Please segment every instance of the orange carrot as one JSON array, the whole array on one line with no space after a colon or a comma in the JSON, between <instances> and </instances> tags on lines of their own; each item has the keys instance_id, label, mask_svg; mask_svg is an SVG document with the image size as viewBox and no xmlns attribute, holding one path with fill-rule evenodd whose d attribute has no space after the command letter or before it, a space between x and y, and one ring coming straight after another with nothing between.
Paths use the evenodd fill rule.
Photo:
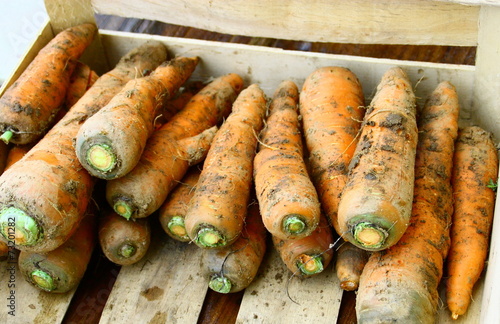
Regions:
<instances>
[{"instance_id":1,"label":"orange carrot","mask_svg":"<svg viewBox=\"0 0 500 324\"><path fill-rule=\"evenodd\" d=\"M13 164L22 158L22 157L34 146L30 144L27 144L23 145L16 145L11 147L7 155L5 165L5 170L6 170Z\"/></svg>"},{"instance_id":2,"label":"orange carrot","mask_svg":"<svg viewBox=\"0 0 500 324\"><path fill-rule=\"evenodd\" d=\"M91 43L97 30L95 24L83 24L65 30L56 35L39 53L17 80L9 87L0 99L0 128L1 138L5 143L24 144L33 143L43 136L52 125L58 110L62 108L73 71L79 58Z\"/></svg>"},{"instance_id":3,"label":"orange carrot","mask_svg":"<svg viewBox=\"0 0 500 324\"><path fill-rule=\"evenodd\" d=\"M82 218L89 203L96 179L81 167L76 156L73 141L82 123L102 107L130 80L137 76L138 71L150 71L166 59L166 47L160 42L150 41L125 55L113 70L103 75L50 131L20 160L12 165L0 178L0 231L3 239L8 240L9 223L15 220L16 249L40 252L53 250L67 240Z\"/></svg>"},{"instance_id":4,"label":"orange carrot","mask_svg":"<svg viewBox=\"0 0 500 324\"><path fill-rule=\"evenodd\" d=\"M62 245L54 250L44 253L21 251L18 260L19 269L26 281L37 288L52 293L65 293L75 288L81 280L88 266L96 240L96 227L97 209L95 205L90 204L83 219L75 231L67 241Z\"/></svg>"},{"instance_id":5,"label":"orange carrot","mask_svg":"<svg viewBox=\"0 0 500 324\"><path fill-rule=\"evenodd\" d=\"M399 242L388 249L372 253L361 275L357 296L356 309L358 321L364 323L378 323L382 320L393 323L435 323L439 300L438 287L443 271L443 266L449 247L449 227L453 210L451 180L453 161L454 143L457 136L459 107L456 89L448 82L441 82L430 96L419 117L419 134L415 165L415 183L412 213L409 226Z\"/></svg>"},{"instance_id":6,"label":"orange carrot","mask_svg":"<svg viewBox=\"0 0 500 324\"><path fill-rule=\"evenodd\" d=\"M322 215L319 224L313 232L308 236L295 239L281 239L274 236L272 238L274 246L283 262L292 273L300 277L309 277L321 273L330 263L333 257L333 235L332 230L328 223L326 217Z\"/></svg>"},{"instance_id":7,"label":"orange carrot","mask_svg":"<svg viewBox=\"0 0 500 324\"><path fill-rule=\"evenodd\" d=\"M369 256L369 252L354 245L349 242L345 241L339 247L336 254L335 270L340 283L341 290L352 291L357 290L359 283L359 279Z\"/></svg>"},{"instance_id":8,"label":"orange carrot","mask_svg":"<svg viewBox=\"0 0 500 324\"><path fill-rule=\"evenodd\" d=\"M259 209L257 202L249 204L244 226L241 236L232 244L223 248L217 249L205 249L203 263L206 272L206 276L210 278L209 287L213 290L220 293L232 293L240 291L248 287L255 278L261 264L266 251L266 241L267 231L263 224Z\"/></svg>"},{"instance_id":9,"label":"orange carrot","mask_svg":"<svg viewBox=\"0 0 500 324\"><path fill-rule=\"evenodd\" d=\"M159 210L159 221L164 231L171 237L176 240L183 242L188 242L190 239L186 232L184 219L187 210L188 204L194 193L201 171L201 169L197 166L192 166L187 172L180 182L171 192Z\"/></svg>"},{"instance_id":10,"label":"orange carrot","mask_svg":"<svg viewBox=\"0 0 500 324\"><path fill-rule=\"evenodd\" d=\"M454 205L454 212L452 217L451 236L451 245L447 261L447 270L448 274L446 295L448 307L454 320L465 314L471 301L472 291L484 268L487 257L495 203L495 191L489 187L491 183L496 184L498 175L498 158L496 146L492 138L492 134L476 126L461 128L455 148L452 182Z\"/></svg>"},{"instance_id":11,"label":"orange carrot","mask_svg":"<svg viewBox=\"0 0 500 324\"><path fill-rule=\"evenodd\" d=\"M141 260L149 249L151 238L150 222L148 218L133 220L127 220L114 212L113 210L106 209L99 221L98 228L98 236L100 245L105 256L111 261L116 264L123 265L131 265Z\"/></svg>"},{"instance_id":12,"label":"orange carrot","mask_svg":"<svg viewBox=\"0 0 500 324\"><path fill-rule=\"evenodd\" d=\"M298 90L296 84L290 81L284 81L278 87L274 95L266 125L261 136L261 144L254 160L254 178L257 196L261 210L263 221L268 231L273 235L280 238L296 238L308 236L318 225L321 212L316 190L309 176L304 159L301 133L299 128L298 105Z\"/></svg>"},{"instance_id":13,"label":"orange carrot","mask_svg":"<svg viewBox=\"0 0 500 324\"><path fill-rule=\"evenodd\" d=\"M112 206L116 212L126 218L144 218L158 210L170 192L184 176L189 166L200 162L202 160L191 160L185 157L186 149L181 141L196 135L221 122L223 118L229 114L233 102L243 86L243 80L238 74L228 74L215 79L196 94L185 107L166 124L154 132L149 139L139 162L133 170L121 178L109 180L106 187L106 195L108 203ZM193 152L197 151L195 146Z\"/></svg>"},{"instance_id":14,"label":"orange carrot","mask_svg":"<svg viewBox=\"0 0 500 324\"><path fill-rule=\"evenodd\" d=\"M121 177L131 171L138 162L148 139L154 131L154 120L160 108L177 92L180 87L190 76L198 64L199 58L177 57L157 67L149 76L129 81L119 93L104 107L88 119L80 128L76 138L75 146L77 157L84 168L92 175L98 178L109 180Z\"/></svg>"},{"instance_id":15,"label":"orange carrot","mask_svg":"<svg viewBox=\"0 0 500 324\"><path fill-rule=\"evenodd\" d=\"M221 247L232 244L239 236L242 230L253 183L253 161L257 144L257 134L261 131L266 110L266 96L257 84L252 84L240 93L233 105L232 111L218 131L205 159L196 190L189 204L185 219L185 226L189 237L199 246L204 248Z\"/></svg>"},{"instance_id":16,"label":"orange carrot","mask_svg":"<svg viewBox=\"0 0 500 324\"><path fill-rule=\"evenodd\" d=\"M72 107L97 80L99 76L87 65L81 62L77 62L77 64L70 78L70 83L67 90L65 101L66 108L68 109Z\"/></svg>"},{"instance_id":17,"label":"orange carrot","mask_svg":"<svg viewBox=\"0 0 500 324\"><path fill-rule=\"evenodd\" d=\"M9 252L9 248L7 243L2 241L0 243L0 261L4 261L4 260L8 259Z\"/></svg>"},{"instance_id":18,"label":"orange carrot","mask_svg":"<svg viewBox=\"0 0 500 324\"><path fill-rule=\"evenodd\" d=\"M300 94L300 112L303 122L303 130L309 154L308 163L311 173L311 178L316 188L324 212L330 223L341 236L337 220L338 206L341 192L347 180L348 166L354 153L364 112L365 101L361 84L353 72L345 68L328 66L317 69L306 78Z\"/></svg>"},{"instance_id":19,"label":"orange carrot","mask_svg":"<svg viewBox=\"0 0 500 324\"><path fill-rule=\"evenodd\" d=\"M2 174L7 167L9 155L13 147L12 145L4 144L6 143L0 141L0 175Z\"/></svg>"},{"instance_id":20,"label":"orange carrot","mask_svg":"<svg viewBox=\"0 0 500 324\"><path fill-rule=\"evenodd\" d=\"M416 108L415 97L409 80L405 72L399 66L388 70L383 76L377 88L377 92L364 117L360 138L349 168L348 180L343 190L338 210L338 224L342 237L361 248L374 251L390 247L400 239L408 226L411 213L414 177L414 166L417 141Z\"/></svg>"}]
</instances>

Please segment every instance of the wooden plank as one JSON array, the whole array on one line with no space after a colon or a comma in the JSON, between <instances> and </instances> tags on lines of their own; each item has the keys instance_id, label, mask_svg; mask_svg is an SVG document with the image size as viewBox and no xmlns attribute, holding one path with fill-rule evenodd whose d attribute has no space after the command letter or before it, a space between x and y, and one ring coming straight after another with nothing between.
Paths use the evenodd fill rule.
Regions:
<instances>
[{"instance_id":1,"label":"wooden plank","mask_svg":"<svg viewBox=\"0 0 500 324\"><path fill-rule=\"evenodd\" d=\"M134 265L122 267L104 309L99 323L196 323L208 288L208 279L203 277L200 270L201 250L195 245L175 241L171 239L164 233L156 233L156 237L152 237L152 244L145 258Z\"/></svg>"},{"instance_id":2,"label":"wooden plank","mask_svg":"<svg viewBox=\"0 0 500 324\"><path fill-rule=\"evenodd\" d=\"M471 5L478 6L482 5L495 6L500 6L500 1L496 0L437 0L439 1L455 3L465 5Z\"/></svg>"},{"instance_id":3,"label":"wooden plank","mask_svg":"<svg viewBox=\"0 0 500 324\"><path fill-rule=\"evenodd\" d=\"M291 273L283 263L275 249L270 249L260 269L260 273L246 290L243 297L236 323L298 323L334 323L339 311L343 292L339 286L339 282L331 265L318 275L308 278L302 279L295 277L291 278Z\"/></svg>"},{"instance_id":4,"label":"wooden plank","mask_svg":"<svg viewBox=\"0 0 500 324\"><path fill-rule=\"evenodd\" d=\"M0 323L24 323L53 324L60 323L64 316L74 294L75 289L65 294L55 294L42 291L29 284L24 278L17 265L17 257L12 260L8 260L1 263L0 272L0 277L4 279L0 287L0 297L4 302L2 311L0 311Z\"/></svg>"},{"instance_id":5,"label":"wooden plank","mask_svg":"<svg viewBox=\"0 0 500 324\"><path fill-rule=\"evenodd\" d=\"M365 0L318 0L306 1L300 0L280 1L258 0L254 1L240 0L227 1L221 0L164 1L158 0L141 1L111 0L92 0L96 13L155 20L228 34L319 42L358 43L365 44L418 44L475 46L477 42L477 19L479 11L479 6L465 6L460 4L425 0L408 0L404 1L388 0L377 1Z\"/></svg>"}]
</instances>

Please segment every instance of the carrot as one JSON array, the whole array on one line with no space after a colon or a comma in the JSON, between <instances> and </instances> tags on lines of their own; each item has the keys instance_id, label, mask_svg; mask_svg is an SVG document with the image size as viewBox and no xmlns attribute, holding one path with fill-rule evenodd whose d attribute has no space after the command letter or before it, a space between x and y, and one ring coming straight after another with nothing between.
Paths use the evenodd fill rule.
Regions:
<instances>
[{"instance_id":1,"label":"carrot","mask_svg":"<svg viewBox=\"0 0 500 324\"><path fill-rule=\"evenodd\" d=\"M383 76L378 86L377 91L364 117L359 141L349 167L348 181L343 189L338 209L338 222L340 232L344 239L361 248L374 251L390 247L400 239L408 226L411 213L414 177L414 166L418 134L416 122L416 108L415 97L409 80L405 72L399 66L388 70Z\"/></svg>"},{"instance_id":2,"label":"carrot","mask_svg":"<svg viewBox=\"0 0 500 324\"><path fill-rule=\"evenodd\" d=\"M68 109L74 105L84 94L95 82L99 77L96 72L92 70L89 66L81 62L77 62L77 64L70 78L65 100L66 108Z\"/></svg>"},{"instance_id":3,"label":"carrot","mask_svg":"<svg viewBox=\"0 0 500 324\"><path fill-rule=\"evenodd\" d=\"M4 261L4 260L8 259L9 252L9 248L7 243L2 241L0 243L0 261Z\"/></svg>"},{"instance_id":4,"label":"carrot","mask_svg":"<svg viewBox=\"0 0 500 324\"><path fill-rule=\"evenodd\" d=\"M234 102L231 114L227 118L218 131L204 161L197 187L188 207L185 218L185 227L190 238L199 246L205 248L222 247L232 244L239 236L242 230L253 183L253 161L257 144L257 134L261 131L266 110L266 96L257 84L252 84L241 92Z\"/></svg>"},{"instance_id":5,"label":"carrot","mask_svg":"<svg viewBox=\"0 0 500 324\"><path fill-rule=\"evenodd\" d=\"M2 174L7 167L8 159L11 149L12 151L13 146L6 144L5 143L0 141L0 175Z\"/></svg>"},{"instance_id":6,"label":"carrot","mask_svg":"<svg viewBox=\"0 0 500 324\"><path fill-rule=\"evenodd\" d=\"M190 239L185 228L185 224L184 220L188 205L188 204L194 193L201 171L198 166L192 166L187 172L180 182L170 193L160 208L158 215L160 223L164 231L171 237L176 240L183 242L188 242Z\"/></svg>"},{"instance_id":7,"label":"carrot","mask_svg":"<svg viewBox=\"0 0 500 324\"><path fill-rule=\"evenodd\" d=\"M83 219L75 231L67 241L59 247L54 250L44 253L21 251L18 260L19 269L26 281L35 287L44 291L55 293L65 293L75 288L81 280L87 268L95 245L96 237L96 227L97 209L95 205L90 204Z\"/></svg>"},{"instance_id":8,"label":"carrot","mask_svg":"<svg viewBox=\"0 0 500 324\"><path fill-rule=\"evenodd\" d=\"M320 273L328 267L333 257L333 250L331 247L333 244L333 235L332 230L328 223L326 217L322 215L319 224L313 232L308 236L296 239L281 239L272 235L273 244L283 262L293 274L302 277L309 277Z\"/></svg>"},{"instance_id":9,"label":"carrot","mask_svg":"<svg viewBox=\"0 0 500 324\"><path fill-rule=\"evenodd\" d=\"M161 42L151 41L131 51L123 57L114 69L100 77L96 82L54 127L20 160L12 165L0 178L0 231L3 239L7 239L9 225L15 218L16 248L38 252L50 251L61 245L73 232L85 213L96 179L81 167L76 156L73 141L82 123L102 107L130 80L139 73L147 73L166 59L166 48Z\"/></svg>"},{"instance_id":10,"label":"carrot","mask_svg":"<svg viewBox=\"0 0 500 324\"><path fill-rule=\"evenodd\" d=\"M257 202L248 205L247 214L241 236L232 245L217 249L205 249L203 261L203 266L206 272L205 276L209 278L209 287L213 290L220 293L232 293L241 291L249 286L256 276L266 251L266 243L267 231L263 223L259 210L259 206Z\"/></svg>"},{"instance_id":11,"label":"carrot","mask_svg":"<svg viewBox=\"0 0 500 324\"><path fill-rule=\"evenodd\" d=\"M117 95L104 107L88 119L80 128L77 134L75 146L77 157L84 168L95 177L108 180L118 178L130 172L138 162L148 139L154 131L154 120L161 106L165 104L189 77L197 66L199 57L177 57L157 67L149 76L129 81Z\"/></svg>"},{"instance_id":12,"label":"carrot","mask_svg":"<svg viewBox=\"0 0 500 324\"><path fill-rule=\"evenodd\" d=\"M364 112L365 101L361 84L354 73L348 69L342 67L326 66L313 71L305 80L300 94L300 113L302 117L304 135L309 154L308 163L311 174L311 178L316 188L322 208L330 223L341 236L337 219L338 206L341 192L347 180L348 166L354 153Z\"/></svg>"},{"instance_id":13,"label":"carrot","mask_svg":"<svg viewBox=\"0 0 500 324\"><path fill-rule=\"evenodd\" d=\"M451 236L451 245L447 261L447 268L448 278L446 284L447 303L453 319L465 314L471 301L472 291L484 268L487 257L495 203L495 192L488 184L497 182L498 172L498 162L497 149L490 133L476 126L460 129L455 148L452 182L454 205L454 212L452 217Z\"/></svg>"},{"instance_id":14,"label":"carrot","mask_svg":"<svg viewBox=\"0 0 500 324\"><path fill-rule=\"evenodd\" d=\"M454 142L457 136L459 107L456 89L448 82L441 82L430 96L419 117L419 134L415 165L415 183L412 213L410 224L402 238L394 245L386 250L374 252L370 257L362 273L357 294L356 308L357 318L360 323L378 323L382 320L393 323L435 323L439 298L438 287L443 271L443 266L449 247L449 226L453 210L451 180L453 161Z\"/></svg>"},{"instance_id":15,"label":"carrot","mask_svg":"<svg viewBox=\"0 0 500 324\"><path fill-rule=\"evenodd\" d=\"M308 236L318 225L321 212L317 192L309 176L303 156L302 138L299 127L298 104L298 89L295 83L288 81L284 81L278 87L274 95L266 125L262 133L258 152L254 160L254 178L257 196L261 210L263 221L267 229L271 234L280 238L296 238Z\"/></svg>"},{"instance_id":16,"label":"carrot","mask_svg":"<svg viewBox=\"0 0 500 324\"><path fill-rule=\"evenodd\" d=\"M121 178L108 180L106 188L106 199L116 212L126 218L141 218L146 217L158 210L170 192L184 176L189 166L201 162L196 160L190 160L184 157L186 149L180 141L193 136L221 122L223 118L229 114L233 102L243 86L243 80L238 74L229 74L217 78L207 85L190 100L188 104L167 123L154 132L149 139L139 162L133 170Z\"/></svg>"},{"instance_id":17,"label":"carrot","mask_svg":"<svg viewBox=\"0 0 500 324\"><path fill-rule=\"evenodd\" d=\"M0 139L7 143L22 144L33 143L43 136L53 124L53 120L59 109L63 107L69 81L78 59L93 40L97 27L93 24L82 24L62 31L55 36L39 53L17 80L8 88L0 99Z\"/></svg>"},{"instance_id":18,"label":"carrot","mask_svg":"<svg viewBox=\"0 0 500 324\"><path fill-rule=\"evenodd\" d=\"M340 283L341 289L348 291L353 291L358 289L360 276L367 261L369 256L369 252L354 245L349 242L345 241L339 247L336 254L335 270Z\"/></svg>"},{"instance_id":19,"label":"carrot","mask_svg":"<svg viewBox=\"0 0 500 324\"><path fill-rule=\"evenodd\" d=\"M23 145L18 145L12 146L8 152L6 159L5 166L5 170L6 170L13 164L22 158L33 146L32 144L27 144Z\"/></svg>"},{"instance_id":20,"label":"carrot","mask_svg":"<svg viewBox=\"0 0 500 324\"><path fill-rule=\"evenodd\" d=\"M98 226L98 236L100 245L105 256L111 261L116 264L123 265L131 265L141 260L148 250L151 240L151 233L149 220L148 218L133 220L127 220L114 212L112 209L107 208L100 219Z\"/></svg>"}]
</instances>

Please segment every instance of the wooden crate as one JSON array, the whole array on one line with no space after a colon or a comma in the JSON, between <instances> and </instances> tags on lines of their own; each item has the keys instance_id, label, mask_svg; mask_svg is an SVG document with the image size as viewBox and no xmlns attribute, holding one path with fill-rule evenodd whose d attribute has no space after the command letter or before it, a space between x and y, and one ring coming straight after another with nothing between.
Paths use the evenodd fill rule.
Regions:
<instances>
[{"instance_id":1,"label":"wooden crate","mask_svg":"<svg viewBox=\"0 0 500 324\"><path fill-rule=\"evenodd\" d=\"M301 85L307 75L319 67L329 65L346 66L359 76L368 101L382 75L390 66L402 66L408 73L421 103L440 81L449 80L457 86L462 106L460 124L477 124L491 131L500 139L499 107L500 97L500 65L496 60L500 52L500 8L495 1L475 1L385 0L374 2L367 0L342 1L338 0L282 1L257 0L253 1L192 0L188 2L151 0L147 1L91 0L45 0L50 19L0 92L15 80L40 49L60 30L83 22L94 21L94 13L150 19L232 34L312 41L375 44L420 44L477 46L477 61L475 66L404 61L283 50L265 47L101 30L99 38L84 57L85 61L101 73L114 65L123 54L148 39L157 39L165 43L172 55L198 55L203 59L192 78L203 80L231 72L242 74L247 83L257 83L270 95L281 80L290 79ZM160 235L143 261L114 273L113 285L95 293L93 300L106 303L100 323L196 323L207 292L207 279L200 276L199 263L200 251L193 245L180 244ZM332 323L338 316L342 294L333 271L326 271L318 276L304 280L289 279L289 273L271 250L265 260L258 277L243 295L236 323ZM61 323L75 292L59 296L43 293L24 283L19 274L15 281L16 317L10 316L6 311L0 312L0 322L15 323ZM500 292L495 274L500 273L499 248L500 222L495 220L487 271L475 290L473 303L467 314L454 323L500 323ZM437 322L451 323L444 302ZM0 295L4 301L13 293L6 283L0 286ZM8 278L13 271L9 265L0 269L3 278Z\"/></svg>"}]
</instances>

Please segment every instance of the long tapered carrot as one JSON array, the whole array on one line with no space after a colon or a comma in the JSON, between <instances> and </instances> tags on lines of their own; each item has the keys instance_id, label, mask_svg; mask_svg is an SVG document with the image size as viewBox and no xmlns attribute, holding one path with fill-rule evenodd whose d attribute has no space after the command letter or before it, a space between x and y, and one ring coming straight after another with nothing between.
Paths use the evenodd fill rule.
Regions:
<instances>
[{"instance_id":1,"label":"long tapered carrot","mask_svg":"<svg viewBox=\"0 0 500 324\"><path fill-rule=\"evenodd\" d=\"M147 73L166 60L167 53L166 48L161 42L149 41L126 54L118 63L114 69L100 77L96 82L54 127L20 160L12 165L0 178L0 232L4 240L8 239L9 224L15 223L16 241L15 248L37 252L50 251L61 245L72 233L82 218L90 200L95 180L79 163L75 153L73 140L83 122L106 104L130 80L134 78L140 73Z\"/></svg>"},{"instance_id":2,"label":"long tapered carrot","mask_svg":"<svg viewBox=\"0 0 500 324\"><path fill-rule=\"evenodd\" d=\"M76 138L75 147L77 156L81 164L93 176L107 180L121 177L132 170L138 162L148 139L154 131L154 120L159 110L178 90L181 86L190 76L199 62L199 57L177 57L162 64L149 75L145 77L129 81L119 93L104 107L91 117L81 126Z\"/></svg>"},{"instance_id":3,"label":"long tapered carrot","mask_svg":"<svg viewBox=\"0 0 500 324\"><path fill-rule=\"evenodd\" d=\"M116 264L123 265L130 265L138 262L144 257L149 248L151 241L151 234L150 223L148 218L133 220L127 220L114 212L111 208L106 208L99 220L98 227L98 235L99 243L104 254L109 260Z\"/></svg>"},{"instance_id":4,"label":"long tapered carrot","mask_svg":"<svg viewBox=\"0 0 500 324\"><path fill-rule=\"evenodd\" d=\"M281 239L272 235L273 245L278 252L280 257L283 262L292 273L294 275L301 277L308 277L316 275L324 271L328 266L332 260L334 253L332 247L334 240L332 230L325 216L322 215L319 223L315 230L308 236L294 239Z\"/></svg>"},{"instance_id":5,"label":"long tapered carrot","mask_svg":"<svg viewBox=\"0 0 500 324\"><path fill-rule=\"evenodd\" d=\"M223 118L229 114L233 102L243 86L243 80L239 75L232 73L217 78L208 84L190 100L188 104L168 122L154 132L150 138L138 163L134 169L126 175L118 179L108 180L106 188L106 195L108 203L113 207L116 212L126 218L141 218L149 216L159 208L170 192L182 178L191 164L196 162L183 157L185 150L180 140L194 136L206 129L221 122Z\"/></svg>"},{"instance_id":6,"label":"long tapered carrot","mask_svg":"<svg viewBox=\"0 0 500 324\"><path fill-rule=\"evenodd\" d=\"M368 250L380 250L391 246L399 240L408 226L411 213L414 177L414 166L417 142L416 107L415 97L408 77L403 69L395 67L386 71L377 87L377 91L364 117L360 138L349 168L348 180L343 190L338 211L338 222L341 235L353 244Z\"/></svg>"},{"instance_id":7,"label":"long tapered carrot","mask_svg":"<svg viewBox=\"0 0 500 324\"><path fill-rule=\"evenodd\" d=\"M354 73L348 69L341 67L327 66L315 70L306 78L300 93L300 112L303 122L303 131L309 153L308 163L310 167L312 180L317 190L322 207L331 225L339 232L337 218L338 206L340 198L340 194L344 187L347 180L348 166L353 155L359 136L359 132L365 111L364 107L365 101L361 84Z\"/></svg>"},{"instance_id":8,"label":"long tapered carrot","mask_svg":"<svg viewBox=\"0 0 500 324\"><path fill-rule=\"evenodd\" d=\"M52 124L52 122L58 111L63 106L72 73L76 65L78 59L93 40L97 27L93 24L83 24L65 29L55 36L39 53L17 80L6 91L0 99L0 138L7 143L24 144L32 143L41 138Z\"/></svg>"},{"instance_id":9,"label":"long tapered carrot","mask_svg":"<svg viewBox=\"0 0 500 324\"><path fill-rule=\"evenodd\" d=\"M88 208L82 220L75 231L68 240L59 247L51 251L41 253L21 251L18 260L19 269L26 281L35 287L44 291L55 293L65 293L75 288L79 283L83 277L89 263L96 241L97 206L93 204L89 204Z\"/></svg>"},{"instance_id":10,"label":"long tapered carrot","mask_svg":"<svg viewBox=\"0 0 500 324\"><path fill-rule=\"evenodd\" d=\"M241 236L232 244L223 248L217 249L205 249L203 257L203 265L205 272L205 276L209 278L209 288L220 293L232 293L240 291L248 287L255 278L262 262L266 251L267 245L266 240L268 232L264 226L259 210L259 206L257 202L252 202L248 207L245 223Z\"/></svg>"},{"instance_id":11,"label":"long tapered carrot","mask_svg":"<svg viewBox=\"0 0 500 324\"><path fill-rule=\"evenodd\" d=\"M185 217L189 202L193 195L201 173L201 169L197 166L192 166L187 172L180 182L170 193L158 211L158 216L161 226L168 235L174 239L183 242L191 241L185 229Z\"/></svg>"},{"instance_id":12,"label":"long tapered carrot","mask_svg":"<svg viewBox=\"0 0 500 324\"><path fill-rule=\"evenodd\" d=\"M340 288L347 291L352 291L357 290L362 272L370 254L369 252L354 245L346 241L341 244L336 252L335 269L336 275L340 282Z\"/></svg>"},{"instance_id":13,"label":"long tapered carrot","mask_svg":"<svg viewBox=\"0 0 500 324\"><path fill-rule=\"evenodd\" d=\"M270 106L269 115L266 122L266 126L261 134L259 150L254 159L254 178L257 197L265 226L271 234L280 238L296 238L309 235L318 225L321 212L317 192L309 176L304 159L302 139L299 125L298 104L299 93L296 84L290 81L284 81L277 88Z\"/></svg>"},{"instance_id":14,"label":"long tapered carrot","mask_svg":"<svg viewBox=\"0 0 500 324\"><path fill-rule=\"evenodd\" d=\"M205 159L202 170L195 193L190 202L185 217L185 226L189 237L199 246L204 248L221 247L229 245L235 241L241 233L253 183L253 161L257 144L257 134L261 131L267 107L267 99L261 88L256 84L252 84L241 92L235 101L231 112L217 133Z\"/></svg>"},{"instance_id":15,"label":"long tapered carrot","mask_svg":"<svg viewBox=\"0 0 500 324\"><path fill-rule=\"evenodd\" d=\"M446 292L447 302L452 318L456 319L460 316L465 314L470 304L473 288L480 277L485 265L489 249L489 243L496 197L495 191L489 187L491 183L496 184L498 176L498 155L492 134L477 126L472 126L461 129L455 146L454 163L452 182L454 205L454 212L452 218L450 251L447 260L447 271Z\"/></svg>"},{"instance_id":16,"label":"long tapered carrot","mask_svg":"<svg viewBox=\"0 0 500 324\"><path fill-rule=\"evenodd\" d=\"M455 88L448 82L441 82L430 96L419 117L419 138L415 166L415 185L411 220L408 228L398 243L385 250L374 252L365 266L361 277L357 295L356 308L357 318L360 323L378 323L382 320L392 323L435 323L439 300L438 287L443 271L443 265L450 245L449 228L453 207L451 181L453 162L454 143L457 136L459 108L458 97Z\"/></svg>"}]
</instances>

